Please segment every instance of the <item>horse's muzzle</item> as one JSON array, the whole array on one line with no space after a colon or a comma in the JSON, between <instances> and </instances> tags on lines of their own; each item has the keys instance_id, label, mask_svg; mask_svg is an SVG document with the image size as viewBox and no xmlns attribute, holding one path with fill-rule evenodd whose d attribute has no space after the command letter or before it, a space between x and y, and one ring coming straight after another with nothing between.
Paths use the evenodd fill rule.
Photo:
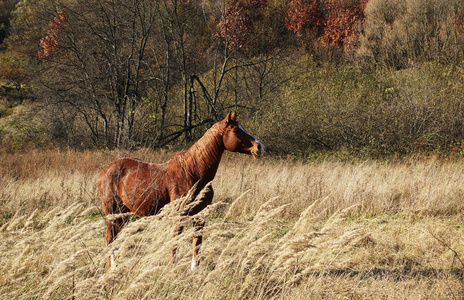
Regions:
<instances>
[{"instance_id":1,"label":"horse's muzzle","mask_svg":"<svg viewBox=\"0 0 464 300\"><path fill-rule=\"evenodd\" d=\"M253 157L256 159L260 158L264 153L264 147L261 142L260 142L257 140L255 140L255 142L251 150L250 151Z\"/></svg>"}]
</instances>

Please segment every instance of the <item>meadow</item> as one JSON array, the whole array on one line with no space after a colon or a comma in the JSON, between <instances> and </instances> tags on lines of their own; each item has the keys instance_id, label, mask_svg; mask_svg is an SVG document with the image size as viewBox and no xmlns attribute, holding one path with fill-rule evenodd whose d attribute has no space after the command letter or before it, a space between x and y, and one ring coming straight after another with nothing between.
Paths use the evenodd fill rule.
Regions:
<instances>
[{"instance_id":1,"label":"meadow","mask_svg":"<svg viewBox=\"0 0 464 300\"><path fill-rule=\"evenodd\" d=\"M427 157L389 160L339 161L329 159L309 161L265 157L259 160L236 154L225 154L213 184L215 195L212 205L201 214L206 219L199 269L190 272L192 228L187 226L183 234L173 239L173 222L175 211L169 206L160 215L146 218L135 218L126 226L112 245L107 248L104 237L105 223L96 186L96 179L101 168L118 157L131 156L154 162L162 162L170 156L169 152L142 150L136 152L110 151L106 152L42 150L0 155L0 299L425 299L462 299L464 295L464 185L464 160ZM107 271L106 262L110 252L117 253L117 266ZM179 246L178 261L168 266L171 249L175 243Z\"/></svg>"}]
</instances>

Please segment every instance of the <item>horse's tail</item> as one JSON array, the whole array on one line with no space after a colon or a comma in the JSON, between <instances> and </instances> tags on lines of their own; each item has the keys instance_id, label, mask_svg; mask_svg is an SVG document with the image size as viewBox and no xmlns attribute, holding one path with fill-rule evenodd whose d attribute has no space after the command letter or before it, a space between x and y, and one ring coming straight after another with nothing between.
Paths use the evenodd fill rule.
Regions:
<instances>
[{"instance_id":1,"label":"horse's tail","mask_svg":"<svg viewBox=\"0 0 464 300\"><path fill-rule=\"evenodd\" d=\"M127 207L123 203L120 193L119 188L121 178L124 176L125 172L123 165L122 160L118 160L113 162L103 169L100 173L98 180L98 187L102 203L103 210L107 216L113 214L124 213L128 211Z\"/></svg>"},{"instance_id":2,"label":"horse's tail","mask_svg":"<svg viewBox=\"0 0 464 300\"><path fill-rule=\"evenodd\" d=\"M127 218L125 215L122 217L115 217L115 216L128 213L129 209L124 205L119 192L119 186L121 179L125 174L125 170L121 159L110 164L101 171L97 182L104 212L106 216L105 221L106 221L107 229L106 236L107 244L110 244L114 240L124 224Z\"/></svg>"}]
</instances>

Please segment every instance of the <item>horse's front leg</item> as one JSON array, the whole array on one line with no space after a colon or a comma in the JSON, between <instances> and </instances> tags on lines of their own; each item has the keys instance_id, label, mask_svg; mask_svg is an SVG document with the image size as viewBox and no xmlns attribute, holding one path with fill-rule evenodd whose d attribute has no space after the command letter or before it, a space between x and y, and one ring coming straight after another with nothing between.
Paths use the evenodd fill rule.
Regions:
<instances>
[{"instance_id":1,"label":"horse's front leg","mask_svg":"<svg viewBox=\"0 0 464 300\"><path fill-rule=\"evenodd\" d=\"M205 221L202 219L196 219L193 224L194 228L193 247L193 253L191 265L191 269L192 271L196 269L197 268L199 264L199 260L198 255L200 247L202 243L202 232L203 228L205 225Z\"/></svg>"},{"instance_id":2,"label":"horse's front leg","mask_svg":"<svg viewBox=\"0 0 464 300\"><path fill-rule=\"evenodd\" d=\"M195 270L199 264L199 259L198 255L200 247L202 243L202 232L205 225L205 220L202 218L194 218L193 226L194 228L193 245L192 243L193 249L193 253L191 265L191 271ZM200 203L188 214L190 215L194 215L198 213L211 203L214 195L213 188L206 192L202 198Z\"/></svg>"},{"instance_id":3,"label":"horse's front leg","mask_svg":"<svg viewBox=\"0 0 464 300\"><path fill-rule=\"evenodd\" d=\"M180 219L179 219L175 221L174 228L174 237L176 237L181 234L183 230L183 226L181 225L180 224ZM176 259L177 248L177 244L173 246L171 253L171 257L169 261L169 263L170 265L174 263Z\"/></svg>"}]
</instances>

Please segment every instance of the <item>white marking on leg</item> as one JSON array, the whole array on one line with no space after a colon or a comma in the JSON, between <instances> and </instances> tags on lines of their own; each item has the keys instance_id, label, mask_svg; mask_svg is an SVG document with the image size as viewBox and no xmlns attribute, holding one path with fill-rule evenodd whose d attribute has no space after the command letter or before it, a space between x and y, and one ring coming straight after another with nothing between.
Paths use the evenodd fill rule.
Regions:
<instances>
[{"instance_id":1,"label":"white marking on leg","mask_svg":"<svg viewBox=\"0 0 464 300\"><path fill-rule=\"evenodd\" d=\"M191 264L191 271L192 271L196 270L198 266L196 262L195 256L193 254Z\"/></svg>"},{"instance_id":2,"label":"white marking on leg","mask_svg":"<svg viewBox=\"0 0 464 300\"><path fill-rule=\"evenodd\" d=\"M116 268L116 258L114 252L115 251L113 251L110 257L111 266L112 270L114 268Z\"/></svg>"}]
</instances>

